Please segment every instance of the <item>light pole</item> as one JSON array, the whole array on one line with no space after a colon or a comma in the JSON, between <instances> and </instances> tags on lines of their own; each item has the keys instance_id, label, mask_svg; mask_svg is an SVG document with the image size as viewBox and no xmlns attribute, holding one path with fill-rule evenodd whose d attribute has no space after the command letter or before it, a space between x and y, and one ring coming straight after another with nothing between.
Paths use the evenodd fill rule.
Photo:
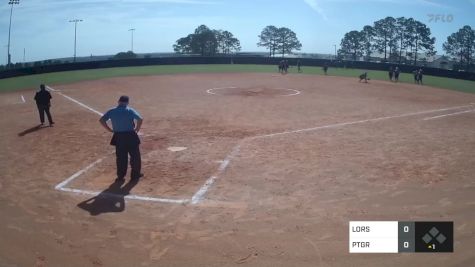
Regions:
<instances>
[{"instance_id":1,"label":"light pole","mask_svg":"<svg viewBox=\"0 0 475 267\"><path fill-rule=\"evenodd\" d=\"M134 31L137 29L134 28L127 30L131 32L131 50L133 53L134 47Z\"/></svg>"},{"instance_id":2,"label":"light pole","mask_svg":"<svg viewBox=\"0 0 475 267\"><path fill-rule=\"evenodd\" d=\"M334 46L335 54L335 61L337 58L337 45L336 44L332 45Z\"/></svg>"},{"instance_id":3,"label":"light pole","mask_svg":"<svg viewBox=\"0 0 475 267\"><path fill-rule=\"evenodd\" d=\"M13 7L15 4L19 4L19 0L11 0L7 3L10 5L11 5L10 19L9 26L8 41L7 58L7 67L9 67L11 63L10 45L11 27L12 17Z\"/></svg>"},{"instance_id":4,"label":"light pole","mask_svg":"<svg viewBox=\"0 0 475 267\"><path fill-rule=\"evenodd\" d=\"M75 27L74 44L74 58L73 62L76 62L76 50L77 34L77 24L78 22L82 22L84 20L80 19L74 19L69 21L71 23L75 23Z\"/></svg>"}]
</instances>

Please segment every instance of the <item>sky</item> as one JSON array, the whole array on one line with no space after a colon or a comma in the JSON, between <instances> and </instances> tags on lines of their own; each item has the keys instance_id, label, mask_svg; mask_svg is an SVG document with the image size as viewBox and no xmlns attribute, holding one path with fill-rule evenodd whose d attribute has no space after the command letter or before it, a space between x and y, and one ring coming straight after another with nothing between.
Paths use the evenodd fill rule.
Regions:
<instances>
[{"instance_id":1,"label":"sky","mask_svg":"<svg viewBox=\"0 0 475 267\"><path fill-rule=\"evenodd\" d=\"M24 49L27 61L34 61L55 58L71 57L74 52L74 23L69 23L70 19L82 19L77 28L77 56L108 55L131 49L131 28L135 28L134 39L134 52L139 53L164 52L173 52L172 46L176 40L193 32L199 25L204 24L213 29L221 29L230 31L241 41L242 51L265 51L265 48L257 47L258 36L266 25L291 28L296 33L303 46L301 52L312 53L334 53L334 44L339 45L342 37L348 31L357 30L387 16L400 17L412 17L428 25L436 39L436 50L443 55L442 45L450 34L467 24L475 29L475 0L454 0L450 1L432 0L20 0L20 4L13 7L11 39L12 62L22 62ZM7 60L7 50L10 7L7 0L3 0L0 6L0 64ZM430 21L431 17L440 19Z\"/></svg>"}]
</instances>

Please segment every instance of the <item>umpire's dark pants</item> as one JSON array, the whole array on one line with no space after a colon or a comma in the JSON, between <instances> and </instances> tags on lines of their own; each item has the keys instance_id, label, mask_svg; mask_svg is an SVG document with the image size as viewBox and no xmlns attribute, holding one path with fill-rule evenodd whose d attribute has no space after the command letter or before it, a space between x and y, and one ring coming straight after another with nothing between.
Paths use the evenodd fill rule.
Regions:
<instances>
[{"instance_id":1,"label":"umpire's dark pants","mask_svg":"<svg viewBox=\"0 0 475 267\"><path fill-rule=\"evenodd\" d=\"M141 172L141 163L140 144L140 140L136 132L119 132L114 134L111 141L111 145L115 145L116 149L117 178L121 179L124 178L127 172L128 162L128 157L130 154L131 176L132 179L136 179L140 178Z\"/></svg>"},{"instance_id":2,"label":"umpire's dark pants","mask_svg":"<svg viewBox=\"0 0 475 267\"><path fill-rule=\"evenodd\" d=\"M37 105L38 109L40 118L40 121L43 125L44 121L44 114L46 113L49 123L52 124L53 122L52 117L50 113L50 106L48 105L43 105L39 104Z\"/></svg>"}]
</instances>

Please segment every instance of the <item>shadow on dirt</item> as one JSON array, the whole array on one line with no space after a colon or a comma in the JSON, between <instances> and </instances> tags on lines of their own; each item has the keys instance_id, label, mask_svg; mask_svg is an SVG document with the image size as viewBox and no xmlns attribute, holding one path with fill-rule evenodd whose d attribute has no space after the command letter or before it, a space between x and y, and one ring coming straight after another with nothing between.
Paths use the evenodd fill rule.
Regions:
<instances>
[{"instance_id":1,"label":"shadow on dirt","mask_svg":"<svg viewBox=\"0 0 475 267\"><path fill-rule=\"evenodd\" d=\"M31 128L25 130L19 133L18 132L18 136L22 137L26 135L40 130L45 128L49 128L41 125L36 125L38 126L35 126Z\"/></svg>"},{"instance_id":2,"label":"shadow on dirt","mask_svg":"<svg viewBox=\"0 0 475 267\"><path fill-rule=\"evenodd\" d=\"M126 185L122 187L125 182L124 180L117 180L113 183L105 190L100 193L96 196L82 202L77 205L80 208L84 210L89 212L91 216L95 216L99 215L103 213L116 212L123 212L125 209L125 196L127 196L134 187L138 184L139 180L130 180Z\"/></svg>"}]
</instances>

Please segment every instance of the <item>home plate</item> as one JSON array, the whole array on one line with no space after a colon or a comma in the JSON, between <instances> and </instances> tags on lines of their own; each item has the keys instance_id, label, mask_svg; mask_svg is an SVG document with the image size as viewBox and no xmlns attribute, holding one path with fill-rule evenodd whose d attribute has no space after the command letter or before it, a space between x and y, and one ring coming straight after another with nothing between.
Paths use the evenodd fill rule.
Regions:
<instances>
[{"instance_id":1,"label":"home plate","mask_svg":"<svg viewBox=\"0 0 475 267\"><path fill-rule=\"evenodd\" d=\"M173 152L177 152L182 151L187 149L187 147L169 147L168 150Z\"/></svg>"}]
</instances>

